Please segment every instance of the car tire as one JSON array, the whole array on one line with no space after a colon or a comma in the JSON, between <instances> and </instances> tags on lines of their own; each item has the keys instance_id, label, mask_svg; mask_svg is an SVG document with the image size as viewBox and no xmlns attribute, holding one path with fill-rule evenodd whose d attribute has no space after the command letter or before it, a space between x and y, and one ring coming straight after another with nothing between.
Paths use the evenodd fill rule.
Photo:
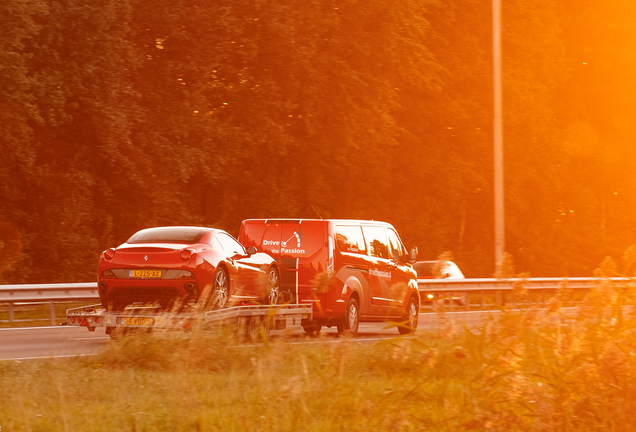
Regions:
<instances>
[{"instance_id":1,"label":"car tire","mask_svg":"<svg viewBox=\"0 0 636 432\"><path fill-rule=\"evenodd\" d=\"M267 281L268 286L267 289L267 293L266 304L273 305L278 303L280 292L280 279L278 271L273 265L268 272Z\"/></svg>"},{"instance_id":2,"label":"car tire","mask_svg":"<svg viewBox=\"0 0 636 432\"><path fill-rule=\"evenodd\" d=\"M398 327L399 334L409 334L414 332L417 328L419 317L419 310L417 302L415 298L411 297L408 302L404 317L404 322L400 323Z\"/></svg>"},{"instance_id":3,"label":"car tire","mask_svg":"<svg viewBox=\"0 0 636 432\"><path fill-rule=\"evenodd\" d=\"M347 303L344 315L341 323L337 325L337 330L339 335L348 336L354 336L357 334L359 326L359 312L358 303L355 298L350 298Z\"/></svg>"},{"instance_id":4,"label":"car tire","mask_svg":"<svg viewBox=\"0 0 636 432\"><path fill-rule=\"evenodd\" d=\"M218 267L215 272L214 279L214 286L212 294L213 298L213 305L215 309L220 309L226 307L228 303L229 297L229 280L227 272L223 267Z\"/></svg>"},{"instance_id":5,"label":"car tire","mask_svg":"<svg viewBox=\"0 0 636 432\"><path fill-rule=\"evenodd\" d=\"M322 325L314 321L313 321L309 324L307 324L302 326L304 331L308 334L313 336L318 334L321 330L322 329Z\"/></svg>"}]
</instances>

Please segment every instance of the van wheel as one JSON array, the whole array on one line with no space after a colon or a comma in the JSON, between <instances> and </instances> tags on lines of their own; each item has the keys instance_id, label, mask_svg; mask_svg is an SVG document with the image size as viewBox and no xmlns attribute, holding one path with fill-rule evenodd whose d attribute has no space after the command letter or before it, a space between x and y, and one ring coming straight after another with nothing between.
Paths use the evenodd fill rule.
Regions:
<instances>
[{"instance_id":1,"label":"van wheel","mask_svg":"<svg viewBox=\"0 0 636 432\"><path fill-rule=\"evenodd\" d=\"M359 313L358 304L355 298L350 298L347 305L343 319L342 323L338 324L337 328L339 335L350 336L354 336L357 334L359 325Z\"/></svg>"},{"instance_id":2,"label":"van wheel","mask_svg":"<svg viewBox=\"0 0 636 432\"><path fill-rule=\"evenodd\" d=\"M216 270L214 278L213 303L215 308L222 308L226 307L228 301L229 295L229 281L227 273L221 266Z\"/></svg>"},{"instance_id":3,"label":"van wheel","mask_svg":"<svg viewBox=\"0 0 636 432\"><path fill-rule=\"evenodd\" d=\"M322 327L323 326L314 321L313 321L309 324L303 325L303 329L307 334L312 335L317 335L320 331Z\"/></svg>"},{"instance_id":4,"label":"van wheel","mask_svg":"<svg viewBox=\"0 0 636 432\"><path fill-rule=\"evenodd\" d=\"M408 303L405 313L404 317L405 321L398 326L398 330L400 334L407 334L415 332L417 328L419 316L419 312L417 302L412 296Z\"/></svg>"},{"instance_id":5,"label":"van wheel","mask_svg":"<svg viewBox=\"0 0 636 432\"><path fill-rule=\"evenodd\" d=\"M280 280L277 269L275 267L271 267L268 274L268 285L267 304L273 305L278 303L280 288Z\"/></svg>"}]
</instances>

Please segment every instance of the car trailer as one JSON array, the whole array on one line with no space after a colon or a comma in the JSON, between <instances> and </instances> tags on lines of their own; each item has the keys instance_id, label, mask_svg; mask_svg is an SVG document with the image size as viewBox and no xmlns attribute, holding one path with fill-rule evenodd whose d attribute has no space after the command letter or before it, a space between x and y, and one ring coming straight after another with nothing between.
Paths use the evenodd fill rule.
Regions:
<instances>
[{"instance_id":1,"label":"car trailer","mask_svg":"<svg viewBox=\"0 0 636 432\"><path fill-rule=\"evenodd\" d=\"M275 305L243 305L202 312L191 311L175 312L161 311L159 307L151 306L138 306L132 305L121 311L107 310L100 304L68 309L66 315L66 325L87 327L88 331L94 331L98 327L105 327L106 333L110 335L111 339L117 339L128 332L133 331L151 331L155 329L174 330L188 330L195 326L201 326L205 328L223 325L234 326L240 341L246 340L255 341L268 336L270 330L283 330L296 327L300 329L303 322L312 321L312 305L289 304Z\"/></svg>"}]
</instances>

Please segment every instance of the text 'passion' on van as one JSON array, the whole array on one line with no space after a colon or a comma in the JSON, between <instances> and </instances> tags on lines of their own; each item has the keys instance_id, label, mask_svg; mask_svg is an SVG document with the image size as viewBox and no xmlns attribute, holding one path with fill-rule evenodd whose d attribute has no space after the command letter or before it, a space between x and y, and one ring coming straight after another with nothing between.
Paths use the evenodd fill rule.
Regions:
<instances>
[{"instance_id":1,"label":"text 'passion' on van","mask_svg":"<svg viewBox=\"0 0 636 432\"><path fill-rule=\"evenodd\" d=\"M307 333L315 334L324 326L336 326L339 333L352 334L357 333L359 322L375 322L392 321L399 322L398 329L402 334L413 332L417 327L420 302L416 273L409 262L416 260L416 249L409 255L394 227L388 223L372 221L346 220L284 219L250 219L242 222L238 240L246 247L255 247L258 251L270 254L279 263L281 301L303 304L311 303L313 307L313 321L303 322L303 327Z\"/></svg>"}]
</instances>

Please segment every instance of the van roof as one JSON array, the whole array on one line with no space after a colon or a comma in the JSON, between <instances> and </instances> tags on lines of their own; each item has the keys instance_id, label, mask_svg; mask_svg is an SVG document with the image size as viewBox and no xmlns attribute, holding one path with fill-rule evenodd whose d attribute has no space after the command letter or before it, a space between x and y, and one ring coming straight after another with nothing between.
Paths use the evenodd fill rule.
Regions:
<instances>
[{"instance_id":1,"label":"van roof","mask_svg":"<svg viewBox=\"0 0 636 432\"><path fill-rule=\"evenodd\" d=\"M247 219L242 222L276 223L300 223L301 221L324 222L344 223L359 224L380 224L389 226L393 226L386 222L381 221L369 220L343 219L309 219L287 218L274 218L270 219Z\"/></svg>"}]
</instances>

